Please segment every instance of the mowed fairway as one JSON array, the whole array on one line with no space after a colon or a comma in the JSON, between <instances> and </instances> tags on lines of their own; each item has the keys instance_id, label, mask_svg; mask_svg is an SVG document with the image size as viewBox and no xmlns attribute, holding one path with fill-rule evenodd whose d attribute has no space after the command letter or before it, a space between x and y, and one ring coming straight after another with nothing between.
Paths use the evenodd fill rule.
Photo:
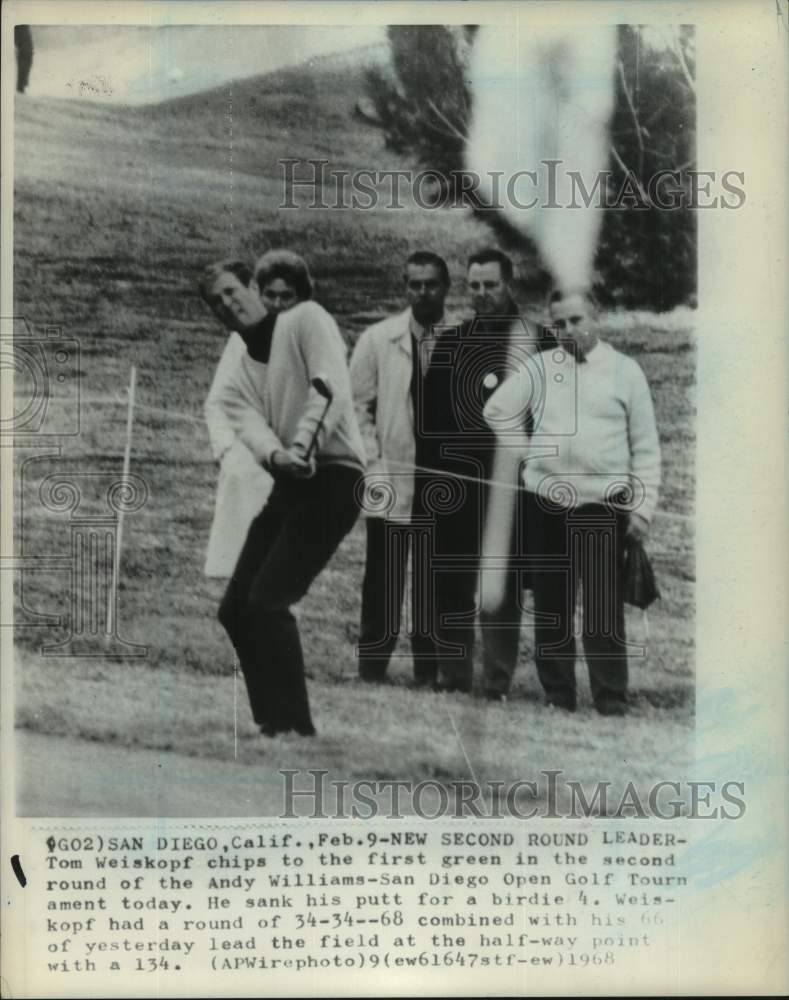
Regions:
<instances>
[{"instance_id":1,"label":"mowed fairway","mask_svg":"<svg viewBox=\"0 0 789 1000\"><path fill-rule=\"evenodd\" d=\"M648 642L648 655L631 660L632 713L626 720L601 719L590 708L584 665L578 665L582 706L575 717L558 717L544 707L533 670L531 628L526 620L513 698L492 708L475 697L411 692L407 642L390 667L390 684L373 688L357 684L354 651L364 550L364 527L359 523L299 609L318 738L265 740L256 735L229 644L214 617L223 584L201 575L217 477L201 418L203 401L225 339L196 295L195 280L204 263L222 256L253 258L268 247L286 245L307 255L317 281L317 299L335 315L350 345L367 324L401 307L399 262L414 248L431 247L445 255L454 277L450 306L463 306L462 263L469 250L491 239L487 228L464 211L390 210L277 210L283 197L278 158L324 158L336 169L402 167L377 134L351 115L361 77L319 64L311 70L280 73L165 105L133 109L51 100L17 99L15 130L15 316L25 317L37 337L51 324L80 343L80 433L77 437L40 439L38 444L62 445L59 457L25 449L17 456L16 526L25 556L69 556L69 517L42 507L38 492L43 477L56 471L120 472L126 419L124 391L132 363L139 371L131 470L148 484L148 502L126 518L119 617L122 638L147 646L147 656L133 659L42 657L39 648L66 635L64 626L35 626L36 614L69 616L70 578L65 569L26 573L17 591L16 724L35 734L36 753L20 765L19 808L35 813L227 815L276 812L281 784L278 768L326 768L335 778L535 779L543 768L562 769L570 780L647 784L684 775L692 746L694 671L694 339L692 313L613 317L608 339L639 360L652 386L666 467L660 509L649 543L663 597L648 613L629 612L630 638ZM178 755L178 793L170 800L160 785L126 797L119 769L107 767L106 792L80 796L80 740L93 742L87 761L104 745L159 753ZM213 798L217 761L244 770L238 788L260 787L259 797L240 790L237 803ZM41 793L48 769L39 737L52 737L52 754L75 757Z\"/></svg>"}]
</instances>

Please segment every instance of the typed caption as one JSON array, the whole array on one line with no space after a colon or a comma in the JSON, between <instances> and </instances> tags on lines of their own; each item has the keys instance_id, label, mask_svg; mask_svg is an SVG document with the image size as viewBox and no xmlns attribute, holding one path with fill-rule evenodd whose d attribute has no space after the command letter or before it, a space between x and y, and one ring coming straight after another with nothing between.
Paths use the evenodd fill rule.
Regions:
<instances>
[{"instance_id":1,"label":"typed caption","mask_svg":"<svg viewBox=\"0 0 789 1000\"><path fill-rule=\"evenodd\" d=\"M226 990L252 973L305 975L320 970L511 970L616 969L663 951L665 934L676 922L688 881L681 868L690 830L685 823L638 825L600 821L570 832L558 824L525 825L479 824L477 829L450 824L349 824L174 827L113 833L37 827L34 842L35 908L29 909L29 961L54 983L75 977L89 990L91 978L157 975L163 981L220 977Z\"/></svg>"}]
</instances>

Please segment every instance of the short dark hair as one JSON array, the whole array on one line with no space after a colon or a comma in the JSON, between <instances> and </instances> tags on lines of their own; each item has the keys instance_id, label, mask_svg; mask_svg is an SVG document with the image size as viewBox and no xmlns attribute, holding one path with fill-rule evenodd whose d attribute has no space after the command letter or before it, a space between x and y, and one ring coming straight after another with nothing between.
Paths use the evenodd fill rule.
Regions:
<instances>
[{"instance_id":1,"label":"short dark hair","mask_svg":"<svg viewBox=\"0 0 789 1000\"><path fill-rule=\"evenodd\" d=\"M498 263L501 270L502 277L507 284L512 280L514 273L513 263L510 257L498 248L488 247L480 250L474 253L468 258L467 265L467 271L474 264Z\"/></svg>"},{"instance_id":2,"label":"short dark hair","mask_svg":"<svg viewBox=\"0 0 789 1000\"><path fill-rule=\"evenodd\" d=\"M269 251L260 257L255 266L255 279L261 287L278 278L282 279L294 288L298 297L302 301L310 299L313 294L313 282L306 262L303 257L288 249L275 249Z\"/></svg>"},{"instance_id":3,"label":"short dark hair","mask_svg":"<svg viewBox=\"0 0 789 1000\"><path fill-rule=\"evenodd\" d=\"M236 258L227 258L208 265L204 270L198 280L199 293L205 302L210 305L209 296L211 289L219 277L225 273L233 274L244 286L249 286L253 276L252 270L246 262Z\"/></svg>"},{"instance_id":4,"label":"short dark hair","mask_svg":"<svg viewBox=\"0 0 789 1000\"><path fill-rule=\"evenodd\" d=\"M404 269L404 278L407 273L407 269L409 265L422 266L433 266L439 271L442 280L445 285L449 286L450 280L449 269L444 259L432 251L420 250L412 253L405 262Z\"/></svg>"}]
</instances>

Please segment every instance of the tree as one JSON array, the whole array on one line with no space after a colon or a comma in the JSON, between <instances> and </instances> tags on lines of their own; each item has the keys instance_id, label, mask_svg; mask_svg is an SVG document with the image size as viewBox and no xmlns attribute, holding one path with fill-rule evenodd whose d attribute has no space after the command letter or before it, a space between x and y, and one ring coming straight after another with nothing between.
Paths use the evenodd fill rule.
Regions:
<instances>
[{"instance_id":1,"label":"tree","mask_svg":"<svg viewBox=\"0 0 789 1000\"><path fill-rule=\"evenodd\" d=\"M625 210L612 209L605 213L596 264L602 278L600 297L610 304L635 305L645 303L659 310L695 300L697 282L696 243L696 213L689 205L693 194L691 173L695 166L696 127L694 30L689 25L664 36L665 46L644 43L644 27L621 26L619 30L619 57L617 69L617 99L611 130L613 176L608 188L614 202L629 174L643 193ZM685 207L666 209L652 203L648 190L650 181L665 170L675 174L674 188Z\"/></svg>"},{"instance_id":2,"label":"tree","mask_svg":"<svg viewBox=\"0 0 789 1000\"><path fill-rule=\"evenodd\" d=\"M596 261L599 298L608 304L666 309L696 299L696 214L686 201L684 206L666 210L654 204L649 196L650 180L661 171L675 171L673 189L687 199L692 195L691 173L695 166L695 56L694 29L689 25L658 39L655 29L625 25L619 28L616 76L616 105L611 127L611 175L608 186L608 204L616 205L605 212ZM472 98L465 75L468 54L476 29L439 26L392 26L388 28L391 68L370 70L366 88L389 148L414 155L419 163L447 178L450 196L457 196L452 177L461 171ZM537 260L535 247L496 213L483 213L505 246L519 249L534 288L543 288L550 279ZM622 191L635 192L634 196L618 199Z\"/></svg>"},{"instance_id":3,"label":"tree","mask_svg":"<svg viewBox=\"0 0 789 1000\"><path fill-rule=\"evenodd\" d=\"M24 93L28 85L33 59L33 37L30 25L21 24L14 26L14 38L17 69L17 92Z\"/></svg>"},{"instance_id":4,"label":"tree","mask_svg":"<svg viewBox=\"0 0 789 1000\"><path fill-rule=\"evenodd\" d=\"M367 91L384 131L387 146L398 153L413 152L423 165L448 178L462 166L467 123L470 115L471 97L464 75L464 54L474 30L462 28L458 31L442 26L389 26L387 31L391 55L391 70L373 66L367 73Z\"/></svg>"}]
</instances>

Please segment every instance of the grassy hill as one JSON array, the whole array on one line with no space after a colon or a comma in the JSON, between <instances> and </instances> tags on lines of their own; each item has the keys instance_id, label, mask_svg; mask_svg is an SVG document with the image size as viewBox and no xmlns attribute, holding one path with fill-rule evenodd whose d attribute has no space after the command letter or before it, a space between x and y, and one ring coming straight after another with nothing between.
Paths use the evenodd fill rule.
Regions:
<instances>
[{"instance_id":1,"label":"grassy hill","mask_svg":"<svg viewBox=\"0 0 789 1000\"><path fill-rule=\"evenodd\" d=\"M111 108L96 104L48 100L18 101L16 126L17 218L25 242L29 232L37 271L54 280L83 280L91 302L107 309L95 326L114 336L123 311L123 338L141 334L146 319L205 322L201 304L193 298L194 278L205 261L230 252L253 257L267 247L288 242L309 254L323 301L353 328L365 320L367 310L383 313L399 292L399 257L414 241L438 242L461 254L470 241L484 237L482 228L464 225L458 234L458 215L432 213L424 220L415 208L396 212L310 211L305 219L297 212L276 210L284 196L278 159L330 159L330 170L354 167L403 167L403 162L385 150L379 133L353 118L353 100L362 88L358 72L319 69L315 72L285 71L171 102L144 108ZM31 290L23 268L17 278L17 300L24 301ZM73 301L66 316L90 324L92 310L78 311ZM64 304L50 301L47 320ZM336 283L337 275L362 279Z\"/></svg>"},{"instance_id":2,"label":"grassy hill","mask_svg":"<svg viewBox=\"0 0 789 1000\"><path fill-rule=\"evenodd\" d=\"M195 278L207 261L232 254L252 259L269 247L287 245L307 256L317 280L317 298L336 316L350 344L370 321L400 307L400 261L416 247L434 247L446 257L454 276L450 305L462 305L462 262L472 247L491 239L483 225L461 211L427 212L410 205L398 211L283 210L279 158L327 158L332 168L401 168L377 132L354 118L352 106L361 86L359 71L320 62L155 106L136 108L17 98L15 125L15 310L39 334L52 323L80 342L81 434L65 443L61 459L42 458L26 467L21 490L25 554L68 554L68 519L42 509L36 490L45 474L61 468L120 471L125 421L124 391L131 363L138 366L138 399L131 469L149 483L149 502L126 522L120 617L123 638L148 645L149 657L141 662L40 660L35 650L62 634L56 627L18 629L22 657L17 722L32 729L222 757L232 731L232 651L213 616L223 584L201 576L216 476L201 418L202 403L225 339L195 293ZM576 766L586 773L621 759L620 742L626 736L633 777L646 781L660 766L659 746L687 749L693 690L693 553L692 549L694 348L688 319L643 317L611 323L610 338L642 363L654 391L666 467L662 508L677 515L660 521L650 542L664 599L650 615L650 657L633 663L634 715L621 726L583 712L576 720L548 721L540 704L526 628L514 701L486 711L469 697L416 695L402 686L411 673L407 656L392 664L393 686L373 691L356 687L352 646L356 633L363 552L363 529L358 525L304 603L302 619L320 738L309 745L284 742L268 758L270 765L327 764L343 774L468 777L467 750L471 746L479 777L507 760L507 773L525 765L526 745L516 761L510 748L529 739L529 766ZM26 574L18 612L21 621L67 609L69 584L65 573ZM641 614L630 619L635 640L644 638ZM247 748L241 758L257 761L257 750ZM62 697L51 697L55 677Z\"/></svg>"}]
</instances>

